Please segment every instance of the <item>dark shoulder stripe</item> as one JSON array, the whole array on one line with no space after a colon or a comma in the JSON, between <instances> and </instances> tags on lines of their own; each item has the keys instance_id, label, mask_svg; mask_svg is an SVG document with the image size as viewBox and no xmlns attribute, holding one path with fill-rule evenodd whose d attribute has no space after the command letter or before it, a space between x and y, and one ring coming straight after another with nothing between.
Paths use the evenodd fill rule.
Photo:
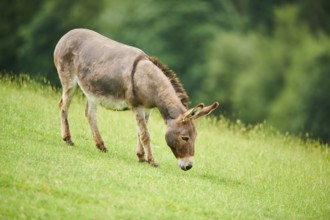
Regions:
<instances>
[{"instance_id":1,"label":"dark shoulder stripe","mask_svg":"<svg viewBox=\"0 0 330 220\"><path fill-rule=\"evenodd\" d=\"M144 60L148 58L146 54L141 54L137 56L134 61L133 64L131 75L132 93L133 92L134 97L136 97L136 92L134 80L134 76L136 71L137 64L142 60Z\"/></svg>"}]
</instances>

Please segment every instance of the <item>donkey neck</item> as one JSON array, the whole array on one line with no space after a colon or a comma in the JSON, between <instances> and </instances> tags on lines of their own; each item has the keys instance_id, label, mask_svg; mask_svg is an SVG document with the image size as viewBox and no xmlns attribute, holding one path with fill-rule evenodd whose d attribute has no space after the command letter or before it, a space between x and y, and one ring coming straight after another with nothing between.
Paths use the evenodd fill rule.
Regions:
<instances>
[{"instance_id":1,"label":"donkey neck","mask_svg":"<svg viewBox=\"0 0 330 220\"><path fill-rule=\"evenodd\" d=\"M186 112L186 108L185 107L181 102L172 86L168 87L167 85L158 85L158 86L155 92L156 96L156 106L159 110L162 116L165 121L178 118L179 116L180 115Z\"/></svg>"},{"instance_id":2,"label":"donkey neck","mask_svg":"<svg viewBox=\"0 0 330 220\"><path fill-rule=\"evenodd\" d=\"M182 104L171 83L169 80L161 70L149 60L141 60L136 68L135 76L132 76L132 84L135 84L136 94L134 94L134 88L133 91L133 97L135 97L138 102L142 104L146 107L157 107L165 121L177 118L181 114L187 111L186 110L185 106Z\"/></svg>"},{"instance_id":3,"label":"donkey neck","mask_svg":"<svg viewBox=\"0 0 330 220\"><path fill-rule=\"evenodd\" d=\"M183 106L181 102L177 103L178 104L162 102L157 102L157 104L156 105L160 112L162 116L165 121L178 118L180 114L182 114L186 111L184 106Z\"/></svg>"}]
</instances>

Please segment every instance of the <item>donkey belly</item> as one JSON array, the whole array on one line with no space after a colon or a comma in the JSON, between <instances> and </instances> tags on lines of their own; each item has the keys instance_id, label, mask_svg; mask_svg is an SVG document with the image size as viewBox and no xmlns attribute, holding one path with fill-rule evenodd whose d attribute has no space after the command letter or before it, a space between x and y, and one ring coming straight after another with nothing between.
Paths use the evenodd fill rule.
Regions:
<instances>
[{"instance_id":1,"label":"donkey belly","mask_svg":"<svg viewBox=\"0 0 330 220\"><path fill-rule=\"evenodd\" d=\"M101 83L96 83L95 81L91 81L83 82L82 81L78 79L78 84L81 89L86 96L88 100L96 103L99 104L108 109L119 111L126 110L130 109L130 108L125 98L125 91L121 88L117 88L117 87L116 83L112 84L108 82L108 84L104 85Z\"/></svg>"},{"instance_id":2,"label":"donkey belly","mask_svg":"<svg viewBox=\"0 0 330 220\"><path fill-rule=\"evenodd\" d=\"M130 108L126 101L127 100L120 100L113 97L98 97L97 99L98 103L104 107L108 109L109 109L117 111L129 110Z\"/></svg>"}]
</instances>

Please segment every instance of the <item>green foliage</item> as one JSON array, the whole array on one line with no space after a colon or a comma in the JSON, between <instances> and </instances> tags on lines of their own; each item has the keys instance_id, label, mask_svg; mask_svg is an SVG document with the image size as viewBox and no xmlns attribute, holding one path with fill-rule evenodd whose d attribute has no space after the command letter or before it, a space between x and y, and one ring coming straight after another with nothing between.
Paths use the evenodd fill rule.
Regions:
<instances>
[{"instance_id":1,"label":"green foliage","mask_svg":"<svg viewBox=\"0 0 330 220\"><path fill-rule=\"evenodd\" d=\"M288 135L283 135L263 124L247 127L240 122L230 123L222 117L219 121L209 116L196 122L199 133L196 142L195 167L186 173L180 169L164 139L165 126L160 116L156 111L152 113L149 124L154 154L161 166L158 170L146 164L139 163L135 154L136 138L135 120L132 112L111 112L101 108L98 112L99 126L109 150L107 154L99 152L94 145L88 124L84 116L85 101L75 97L70 109L69 119L72 135L76 145L70 148L61 140L58 104L60 93L30 81L27 77L20 78L18 82L14 78L0 78L0 141L0 199L5 202L0 203L0 219L7 219L239 219L327 219L329 215L330 189L329 147L313 141L304 142Z\"/></svg>"},{"instance_id":2,"label":"green foliage","mask_svg":"<svg viewBox=\"0 0 330 220\"><path fill-rule=\"evenodd\" d=\"M327 32L325 33L330 34L330 13L329 15L330 7L330 2L326 0L316 0L312 1L308 0L299 0L300 5L300 9L299 18L306 22L311 30L312 30L317 33L317 32L322 31Z\"/></svg>"},{"instance_id":3,"label":"green foliage","mask_svg":"<svg viewBox=\"0 0 330 220\"><path fill-rule=\"evenodd\" d=\"M118 5L112 5L105 11L102 19L103 25L102 32L111 37L125 43L141 48L147 53L151 55L160 57L162 61L171 67L180 77L191 95L194 95L195 88L198 88L200 81L206 73L204 66L206 61L207 49L206 45L213 37L218 27L221 27L227 30L239 26L239 20L233 16L235 11L229 0L223 1L214 0L210 1L205 1L195 0L187 2L183 1L163 1L145 0L137 2L125 2ZM119 13L128 14L119 18ZM114 28L108 28L109 26Z\"/></svg>"},{"instance_id":4,"label":"green foliage","mask_svg":"<svg viewBox=\"0 0 330 220\"><path fill-rule=\"evenodd\" d=\"M273 124L285 131L289 131L297 134L308 132L312 133L314 137L319 137L328 142L330 137L329 126L330 120L328 116L329 104L325 100L329 99L330 90L328 65L325 61L330 49L329 38L323 35L315 36L309 33L308 28L297 20L298 11L296 7L288 6L276 11L275 28L272 37L253 33L243 35L235 32L220 32L211 45L212 50L209 60L209 77L204 80L203 92L200 99L211 101L214 96L223 102L224 114L239 118L248 123L257 123L267 119Z\"/></svg>"},{"instance_id":5,"label":"green foliage","mask_svg":"<svg viewBox=\"0 0 330 220\"><path fill-rule=\"evenodd\" d=\"M329 111L330 107L328 100L330 92L330 77L329 72L330 68L329 61L330 41L326 39L320 39L316 46L314 42L304 42L304 47L296 51L292 63L288 71L291 74L287 74L285 80L286 87L282 90L280 95L273 104L273 106L270 119L272 123L280 128L296 133L298 132L311 133L313 137L318 137L326 141L330 141L330 129L327 125L330 121ZM328 43L319 43L324 40Z\"/></svg>"},{"instance_id":6,"label":"green foliage","mask_svg":"<svg viewBox=\"0 0 330 220\"><path fill-rule=\"evenodd\" d=\"M19 34L19 30L23 25L28 24L33 17L35 13L37 13L43 0L20 1L18 0L14 1L10 0L1 0L0 3L0 43L0 70L15 71L20 71L17 65L17 53L16 49L22 47L22 39Z\"/></svg>"},{"instance_id":7,"label":"green foliage","mask_svg":"<svg viewBox=\"0 0 330 220\"><path fill-rule=\"evenodd\" d=\"M59 1L46 1L39 12L30 23L22 28L20 33L24 42L22 46L18 51L20 70L24 72L31 72L36 74L43 73L45 77L53 83L58 85L59 81L53 62L53 52L56 44L62 35L71 29L83 26L89 28L96 29L95 22L98 14L102 8L103 1L98 1L96 2L91 0L82 2L77 0L75 1L57 0Z\"/></svg>"},{"instance_id":8,"label":"green foliage","mask_svg":"<svg viewBox=\"0 0 330 220\"><path fill-rule=\"evenodd\" d=\"M231 0L214 0L168 1L146 0L135 1L123 0L79 1L51 0L11 1L5 0L0 2L0 71L29 72L32 77L44 77L54 85L59 86L59 80L53 64L53 50L60 37L70 29L80 27L90 28L118 41L141 48L148 54L157 57L177 73L194 103L220 101L223 107L215 112L234 119L240 118L246 123L256 123L267 120L286 131L297 133L310 133L315 137L325 141L329 140L330 121L326 114L330 108L324 100L329 100L328 89L329 65L326 61L329 52L330 16L330 2L326 0L283 0L269 1L247 0L243 1ZM307 87L301 87L301 82L306 82Z\"/></svg>"}]
</instances>

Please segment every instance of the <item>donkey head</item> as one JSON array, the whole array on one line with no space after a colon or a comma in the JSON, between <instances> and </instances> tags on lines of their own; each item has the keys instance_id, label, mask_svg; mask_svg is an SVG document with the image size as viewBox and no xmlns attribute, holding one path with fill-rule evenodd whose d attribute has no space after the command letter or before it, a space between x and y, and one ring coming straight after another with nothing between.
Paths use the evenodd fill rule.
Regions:
<instances>
[{"instance_id":1,"label":"donkey head","mask_svg":"<svg viewBox=\"0 0 330 220\"><path fill-rule=\"evenodd\" d=\"M178 163L181 169L186 171L192 168L194 159L194 145L195 139L197 135L197 131L194 124L194 120L200 117L207 115L219 106L218 101L209 106L205 107L204 108L204 104L199 104L195 107L185 112L175 119L167 120L167 129L165 137L166 141L168 145L171 149L174 155L178 159Z\"/></svg>"}]
</instances>

